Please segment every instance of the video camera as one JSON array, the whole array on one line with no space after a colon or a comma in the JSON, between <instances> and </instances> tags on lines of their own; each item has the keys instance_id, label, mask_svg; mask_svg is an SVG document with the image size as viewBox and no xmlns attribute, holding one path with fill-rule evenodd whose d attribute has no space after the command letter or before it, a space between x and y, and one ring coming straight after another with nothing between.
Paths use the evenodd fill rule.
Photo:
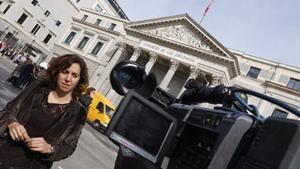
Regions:
<instances>
[{"instance_id":1,"label":"video camera","mask_svg":"<svg viewBox=\"0 0 300 169\"><path fill-rule=\"evenodd\" d=\"M110 78L113 89L119 94L125 96L119 105L109 124L105 133L112 141L121 147L115 164L115 169L229 169L300 169L300 121L275 117L263 118L255 106L246 104L247 98L241 96L252 95L268 101L284 108L299 117L300 112L296 109L279 100L270 97L250 90L223 86L209 87L199 84L190 79L185 86L187 90L178 99L158 87L154 73L146 75L143 67L134 62L124 61L117 64L111 72ZM216 106L212 109L194 105L202 102L208 102L214 104L222 104L222 106Z\"/></svg>"}]
</instances>

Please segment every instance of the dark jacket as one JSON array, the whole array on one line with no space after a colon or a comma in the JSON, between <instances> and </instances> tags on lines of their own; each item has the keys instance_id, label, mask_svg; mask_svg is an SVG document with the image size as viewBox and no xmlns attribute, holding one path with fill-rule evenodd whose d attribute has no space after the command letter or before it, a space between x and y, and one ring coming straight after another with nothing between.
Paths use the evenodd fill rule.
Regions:
<instances>
[{"instance_id":1,"label":"dark jacket","mask_svg":"<svg viewBox=\"0 0 300 169\"><path fill-rule=\"evenodd\" d=\"M50 169L52 165L53 161L57 161L68 157L74 152L84 124L86 119L86 110L81 106L77 100L73 100L70 102L70 106L67 112L62 116L58 122L50 128L44 136L45 140L49 141L48 143L55 147L55 152L49 156L41 154L34 160L32 164L31 169ZM0 111L0 148L5 142L6 144L8 138L7 127L11 122L18 122L25 125L28 121L33 103L41 103L43 96L45 92L49 91L47 83L44 81L40 81L36 80L27 88L23 90L20 94L7 104L5 108Z\"/></svg>"},{"instance_id":2,"label":"dark jacket","mask_svg":"<svg viewBox=\"0 0 300 169\"><path fill-rule=\"evenodd\" d=\"M81 95L79 98L80 103L86 108L88 108L88 107L91 103L93 99L91 96L87 95Z\"/></svg>"}]
</instances>

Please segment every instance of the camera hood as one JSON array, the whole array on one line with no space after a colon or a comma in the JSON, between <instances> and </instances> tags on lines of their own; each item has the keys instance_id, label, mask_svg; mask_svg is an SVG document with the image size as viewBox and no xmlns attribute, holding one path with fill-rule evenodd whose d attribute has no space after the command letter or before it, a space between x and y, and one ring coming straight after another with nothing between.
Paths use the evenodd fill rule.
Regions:
<instances>
[{"instance_id":1,"label":"camera hood","mask_svg":"<svg viewBox=\"0 0 300 169\"><path fill-rule=\"evenodd\" d=\"M120 95L124 96L128 91L128 90L136 88L142 85L145 80L147 76L144 67L132 61L126 60L127 61L122 61L115 65L111 72L110 77L110 82L113 89Z\"/></svg>"}]
</instances>

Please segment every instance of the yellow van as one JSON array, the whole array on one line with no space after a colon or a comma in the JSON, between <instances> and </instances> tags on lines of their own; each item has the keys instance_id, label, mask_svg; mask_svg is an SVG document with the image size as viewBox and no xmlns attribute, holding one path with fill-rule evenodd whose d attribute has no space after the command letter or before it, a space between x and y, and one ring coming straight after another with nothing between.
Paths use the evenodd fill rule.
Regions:
<instances>
[{"instance_id":1,"label":"yellow van","mask_svg":"<svg viewBox=\"0 0 300 169\"><path fill-rule=\"evenodd\" d=\"M100 93L96 91L95 90L93 97L93 99L91 103L88 108L88 111L87 120L94 128L98 129L103 132L107 126L110 121L112 115L115 110L115 108L112 102L105 97L105 96Z\"/></svg>"}]
</instances>

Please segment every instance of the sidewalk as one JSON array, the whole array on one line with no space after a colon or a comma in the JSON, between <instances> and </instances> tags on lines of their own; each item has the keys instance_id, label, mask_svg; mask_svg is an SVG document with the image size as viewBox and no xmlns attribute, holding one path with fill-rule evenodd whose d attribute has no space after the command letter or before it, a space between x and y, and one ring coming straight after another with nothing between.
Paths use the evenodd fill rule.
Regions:
<instances>
[{"instance_id":1,"label":"sidewalk","mask_svg":"<svg viewBox=\"0 0 300 169\"><path fill-rule=\"evenodd\" d=\"M5 56L1 56L1 53L0 56L0 67L11 73L17 65L17 64L14 63Z\"/></svg>"}]
</instances>

